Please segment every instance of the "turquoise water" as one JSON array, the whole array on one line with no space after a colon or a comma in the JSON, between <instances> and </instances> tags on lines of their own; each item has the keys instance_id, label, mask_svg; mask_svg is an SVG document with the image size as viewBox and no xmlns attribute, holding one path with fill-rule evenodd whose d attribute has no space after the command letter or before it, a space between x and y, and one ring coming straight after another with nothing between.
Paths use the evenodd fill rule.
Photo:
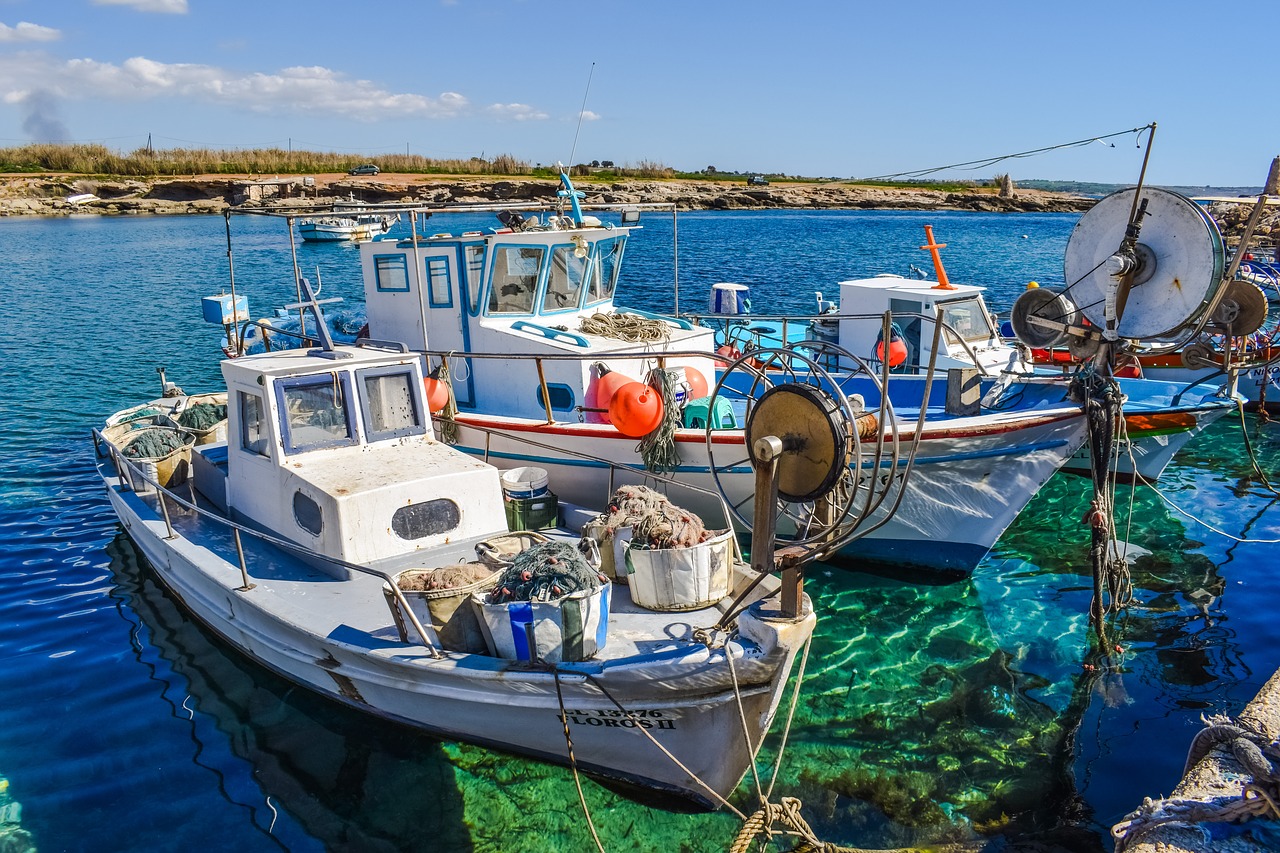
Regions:
<instances>
[{"instance_id":1,"label":"turquoise water","mask_svg":"<svg viewBox=\"0 0 1280 853\"><path fill-rule=\"evenodd\" d=\"M135 557L93 475L88 429L106 414L157 393L159 365L189 392L215 385L220 330L201 321L198 300L225 284L227 260L222 218L0 220L10 333L0 340L3 428L0 435L0 662L0 773L22 810L22 824L43 851L147 849L429 850L594 849L570 771L389 727L311 696L241 660L184 617ZM1040 493L970 580L952 583L816 568L807 585L821 616L775 793L801 797L809 823L825 841L867 848L1001 835L1017 846L1044 840L1074 850L1110 850L1106 829L1147 796L1171 791L1202 713L1237 713L1280 664L1272 575L1280 545L1238 543L1182 516L1147 488L1118 496L1122 522L1134 506L1129 539L1152 553L1133 569L1137 600L1117 624L1119 670L1102 676L1083 667L1088 597L1086 481L1059 475ZM934 224L952 279L991 285L995 307L1005 307L1030 279L1053 285L1074 216L891 212L686 213L680 219L682 309L702 309L711 282L750 282L756 306L808 310L814 289L834 293L834 281L922 265L923 221ZM1280 507L1250 472L1237 420L1225 419L1183 451L1160 484L1168 498L1221 531L1262 540L1280 540ZM729 814L671 814L586 782L586 803L606 849L726 850L740 824ZM281 227L275 222L236 220L236 282L258 314L293 297ZM621 302L662 310L672 301L647 281L668 282L670 222L652 215L630 245ZM328 296L359 293L351 247L303 245L298 254L309 276L318 268ZM1280 431L1248 419L1250 432L1268 475L1280 468ZM761 759L762 773L773 764L775 740Z\"/></svg>"}]
</instances>

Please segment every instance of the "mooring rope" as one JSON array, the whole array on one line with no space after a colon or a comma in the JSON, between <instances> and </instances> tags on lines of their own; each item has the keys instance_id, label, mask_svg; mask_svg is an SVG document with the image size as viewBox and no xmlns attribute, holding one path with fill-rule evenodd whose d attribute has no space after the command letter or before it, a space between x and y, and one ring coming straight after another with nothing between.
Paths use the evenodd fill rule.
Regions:
<instances>
[{"instance_id":1,"label":"mooring rope","mask_svg":"<svg viewBox=\"0 0 1280 853\"><path fill-rule=\"evenodd\" d=\"M580 318L579 331L589 334L621 340L632 343L666 341L670 340L671 326L664 321L623 312L605 313L601 312Z\"/></svg>"},{"instance_id":2,"label":"mooring rope","mask_svg":"<svg viewBox=\"0 0 1280 853\"><path fill-rule=\"evenodd\" d=\"M1230 746L1233 755L1252 778L1242 785L1240 794L1201 800L1187 798L1145 799L1140 807L1127 815L1110 830L1116 842L1115 853L1122 853L1132 843L1158 826L1175 823L1237 822L1268 815L1279 819L1280 775L1267 755L1280 756L1276 741L1244 724L1224 716L1202 718L1207 727L1196 734L1189 749L1183 776L1216 746Z\"/></svg>"},{"instance_id":3,"label":"mooring rope","mask_svg":"<svg viewBox=\"0 0 1280 853\"><path fill-rule=\"evenodd\" d=\"M590 832L600 853L605 853L605 849L596 830L585 796L575 755L566 711L563 698L559 667L553 670L563 732L565 738L569 763L576 786L580 804Z\"/></svg>"},{"instance_id":4,"label":"mooring rope","mask_svg":"<svg viewBox=\"0 0 1280 853\"><path fill-rule=\"evenodd\" d=\"M444 384L448 391L448 400L443 410L437 414L441 442L450 445L457 445L459 438L459 429L456 419L458 409L450 375L449 364L449 356L444 356L441 361L438 380Z\"/></svg>"}]
</instances>

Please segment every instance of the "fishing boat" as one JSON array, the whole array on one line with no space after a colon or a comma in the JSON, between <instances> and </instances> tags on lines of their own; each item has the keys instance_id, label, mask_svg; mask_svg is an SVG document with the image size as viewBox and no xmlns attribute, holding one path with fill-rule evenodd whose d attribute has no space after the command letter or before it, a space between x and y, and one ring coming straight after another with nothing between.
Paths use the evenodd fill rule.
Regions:
<instances>
[{"instance_id":1,"label":"fishing boat","mask_svg":"<svg viewBox=\"0 0 1280 853\"><path fill-rule=\"evenodd\" d=\"M420 235L417 224L425 213L438 217L449 208L412 208L409 238L377 240L360 246L369 338L400 343L425 355L452 391L437 420L457 449L505 468L534 466L548 470L570 501L581 502L619 483L646 483L658 471L705 490L690 497L692 511L707 512L721 495L740 520L750 519L754 487L743 430L757 395L772 386L774 377L753 372L755 359L728 359L719 351L715 327L616 306L614 296L625 250L640 212L635 206L622 210L616 223L583 213L568 177L562 175L562 204L548 209L497 207L498 224L485 231ZM842 557L956 572L970 572L1031 497L1085 441L1082 413L1060 385L1046 384L1003 399L999 410L972 404L995 389L998 376L953 375L940 368L936 378L845 376L837 382L862 408L871 441L895 447L857 471L848 496L862 522L857 544L848 544ZM794 513L783 513L788 536L811 525L802 500ZM832 383L819 376L812 381L830 391ZM580 454L618 464L583 461ZM778 354L779 365L795 356Z\"/></svg>"},{"instance_id":2,"label":"fishing boat","mask_svg":"<svg viewBox=\"0 0 1280 853\"><path fill-rule=\"evenodd\" d=\"M332 242L339 241L365 242L387 233L400 219L399 214L380 211L357 201L353 198L334 203L332 214L305 217L298 221L299 234L304 241Z\"/></svg>"},{"instance_id":3,"label":"fishing boat","mask_svg":"<svg viewBox=\"0 0 1280 853\"><path fill-rule=\"evenodd\" d=\"M335 344L322 332L320 345L223 361L225 395L190 397L168 384L166 395L115 414L94 432L98 469L123 528L176 599L198 620L251 660L310 690L379 718L546 761L713 807L724 804L750 765L774 717L795 657L811 636L816 618L793 567L776 578L768 538L750 567L736 559L731 533L689 547L695 580L663 596L637 582L663 580L662 561L681 559L672 549L646 552L638 536L624 552L632 585L609 583L578 549L592 550L576 531L597 516L564 500L538 516L541 533L521 530L534 517L514 511L496 469L433 438L425 405L430 387L420 354L386 343ZM199 400L223 405L226 422L193 433L178 422ZM545 582L522 599L510 589L532 578ZM465 582L431 586L463 568ZM426 591L412 591L406 580L427 581Z\"/></svg>"}]
</instances>

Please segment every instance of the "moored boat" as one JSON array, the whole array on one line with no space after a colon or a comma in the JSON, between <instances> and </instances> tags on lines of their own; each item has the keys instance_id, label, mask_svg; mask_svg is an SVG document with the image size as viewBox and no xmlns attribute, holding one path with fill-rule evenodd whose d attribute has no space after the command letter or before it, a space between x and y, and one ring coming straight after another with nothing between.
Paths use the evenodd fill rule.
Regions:
<instances>
[{"instance_id":1,"label":"moored boat","mask_svg":"<svg viewBox=\"0 0 1280 853\"><path fill-rule=\"evenodd\" d=\"M196 444L182 427L158 422L190 401L178 391L108 420L114 430L95 430L99 472L121 523L162 581L194 616L247 657L296 683L359 710L438 734L527 755L715 807L724 803L747 770L777 710L793 661L814 630L812 606L799 588L733 560L727 544L703 559L717 582L664 608L579 566L576 535L511 533L498 470L433 439L428 423L420 356L389 345L335 346L327 342L318 350L297 349L225 361L228 440ZM405 592L403 580L468 566L476 583L443 586L456 609L443 615L422 603L440 594ZM483 595L509 576L513 565L537 572L553 565L549 592L507 604ZM594 515L564 502L559 509L575 529ZM455 616L468 614L476 627L456 630Z\"/></svg>"}]
</instances>

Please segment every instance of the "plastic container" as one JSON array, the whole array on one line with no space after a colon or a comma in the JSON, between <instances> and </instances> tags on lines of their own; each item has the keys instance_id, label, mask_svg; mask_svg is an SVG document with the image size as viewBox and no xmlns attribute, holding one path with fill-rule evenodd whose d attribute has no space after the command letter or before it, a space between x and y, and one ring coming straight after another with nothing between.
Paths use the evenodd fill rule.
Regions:
<instances>
[{"instance_id":1,"label":"plastic container","mask_svg":"<svg viewBox=\"0 0 1280 853\"><path fill-rule=\"evenodd\" d=\"M713 314L728 315L734 315L750 313L750 290L747 285L735 283L716 283L712 285L709 306L709 312Z\"/></svg>"},{"instance_id":2,"label":"plastic container","mask_svg":"<svg viewBox=\"0 0 1280 853\"><path fill-rule=\"evenodd\" d=\"M195 436L195 445L200 446L221 441L225 442L227 438L228 419L224 417L203 430L190 427L183 428ZM206 404L218 406L227 406L227 393L215 393L214 394L194 395L188 398L184 407L183 412L199 404ZM180 412L177 417L179 423L183 420Z\"/></svg>"},{"instance_id":3,"label":"plastic container","mask_svg":"<svg viewBox=\"0 0 1280 853\"><path fill-rule=\"evenodd\" d=\"M182 484L187 480L190 469L190 456L195 437L182 429L160 426L154 426L132 431L120 447L123 454L128 461L139 464L147 475L163 487ZM145 436L149 436L159 431L177 434L181 446L165 454L157 456L132 456L128 454L128 448ZM148 464L154 465L154 477Z\"/></svg>"},{"instance_id":4,"label":"plastic container","mask_svg":"<svg viewBox=\"0 0 1280 853\"><path fill-rule=\"evenodd\" d=\"M540 497L548 493L548 472L544 469L536 467L519 467L504 472L501 476L501 484L506 497L514 499L520 499Z\"/></svg>"},{"instance_id":5,"label":"plastic container","mask_svg":"<svg viewBox=\"0 0 1280 853\"><path fill-rule=\"evenodd\" d=\"M488 604L483 593L473 593L472 602L481 616L481 624L490 654L508 660L554 663L583 661L595 656L606 644L611 597L611 584L604 584L594 589L576 592L555 601Z\"/></svg>"},{"instance_id":6,"label":"plastic container","mask_svg":"<svg viewBox=\"0 0 1280 853\"><path fill-rule=\"evenodd\" d=\"M558 497L553 493L548 493L538 497L516 499L504 498L504 508L509 531L529 531L555 527L558 521Z\"/></svg>"},{"instance_id":7,"label":"plastic container","mask_svg":"<svg viewBox=\"0 0 1280 853\"><path fill-rule=\"evenodd\" d=\"M732 567L732 531L726 531L703 543L687 548L661 549L652 550L639 547L632 541L625 550L624 563L628 574L632 600L638 606L657 611L679 611L700 609L711 605L727 596Z\"/></svg>"},{"instance_id":8,"label":"plastic container","mask_svg":"<svg viewBox=\"0 0 1280 853\"><path fill-rule=\"evenodd\" d=\"M477 543L475 548L479 561L497 571L505 568L511 564L519 553L537 544L548 541L548 537L536 532L524 530L499 536Z\"/></svg>"},{"instance_id":9,"label":"plastic container","mask_svg":"<svg viewBox=\"0 0 1280 853\"><path fill-rule=\"evenodd\" d=\"M468 585L447 589L423 591L401 589L401 593L420 623L431 626L437 634L442 648L446 650L467 653L487 653L488 646L475 609L471 603L472 594L487 593L495 584L501 571L495 571L489 576ZM393 614L401 641L419 640L410 620L406 617L389 584L384 583L383 590ZM429 573L427 569L413 569L395 575L392 581L398 584L402 577Z\"/></svg>"},{"instance_id":10,"label":"plastic container","mask_svg":"<svg viewBox=\"0 0 1280 853\"><path fill-rule=\"evenodd\" d=\"M614 582L624 584L628 582L624 567L622 551L631 537L631 527L620 528L612 534L608 533L604 516L600 516L585 524L582 530L583 537L595 540L601 560L600 571Z\"/></svg>"}]
</instances>

